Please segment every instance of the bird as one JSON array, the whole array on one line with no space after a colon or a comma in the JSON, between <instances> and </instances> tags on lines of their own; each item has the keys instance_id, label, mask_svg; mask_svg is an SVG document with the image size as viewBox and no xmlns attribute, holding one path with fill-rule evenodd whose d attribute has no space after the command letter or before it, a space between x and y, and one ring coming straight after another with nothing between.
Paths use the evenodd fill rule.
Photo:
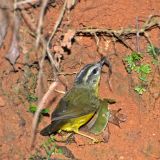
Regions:
<instances>
[{"instance_id":1,"label":"bird","mask_svg":"<svg viewBox=\"0 0 160 160\"><path fill-rule=\"evenodd\" d=\"M102 57L100 61L85 65L76 76L72 87L69 91L66 92L59 102L55 110L52 112L51 117L51 123L39 132L43 136L49 136L59 131L72 132L91 139L96 142L95 138L92 137L79 131L79 128L86 124L95 114L98 110L100 105L100 101L98 97L99 82L100 82L101 73L103 65L107 62L106 57Z\"/></svg>"}]
</instances>

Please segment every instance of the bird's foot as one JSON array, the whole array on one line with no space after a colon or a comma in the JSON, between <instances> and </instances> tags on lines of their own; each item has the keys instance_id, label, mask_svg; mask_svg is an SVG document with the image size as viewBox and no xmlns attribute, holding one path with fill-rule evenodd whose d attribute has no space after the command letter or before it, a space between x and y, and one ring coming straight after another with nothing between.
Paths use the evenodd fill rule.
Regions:
<instances>
[{"instance_id":1,"label":"bird's foot","mask_svg":"<svg viewBox=\"0 0 160 160\"><path fill-rule=\"evenodd\" d=\"M97 139L94 138L91 143L88 143L92 145L93 144L98 144L104 142L103 140Z\"/></svg>"},{"instance_id":2,"label":"bird's foot","mask_svg":"<svg viewBox=\"0 0 160 160\"><path fill-rule=\"evenodd\" d=\"M55 141L64 143L68 144L75 143L75 141L74 134L72 133L68 133L66 134L64 136L64 134L60 136L57 136L55 137Z\"/></svg>"}]
</instances>

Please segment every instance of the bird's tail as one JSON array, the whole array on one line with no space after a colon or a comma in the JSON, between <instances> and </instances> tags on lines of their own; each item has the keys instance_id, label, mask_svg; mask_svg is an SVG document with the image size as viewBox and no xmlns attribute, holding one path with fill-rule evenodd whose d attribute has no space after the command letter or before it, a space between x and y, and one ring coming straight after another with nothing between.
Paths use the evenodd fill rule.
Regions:
<instances>
[{"instance_id":1,"label":"bird's tail","mask_svg":"<svg viewBox=\"0 0 160 160\"><path fill-rule=\"evenodd\" d=\"M40 134L43 136L49 136L54 133L58 130L59 130L61 125L60 121L55 121L53 122L40 131Z\"/></svg>"}]
</instances>

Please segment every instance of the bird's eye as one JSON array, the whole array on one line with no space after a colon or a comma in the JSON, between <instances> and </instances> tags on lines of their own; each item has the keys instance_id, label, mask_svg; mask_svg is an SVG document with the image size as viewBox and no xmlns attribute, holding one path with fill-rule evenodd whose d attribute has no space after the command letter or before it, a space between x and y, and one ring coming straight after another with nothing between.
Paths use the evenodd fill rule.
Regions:
<instances>
[{"instance_id":1,"label":"bird's eye","mask_svg":"<svg viewBox=\"0 0 160 160\"><path fill-rule=\"evenodd\" d=\"M98 69L96 67L92 72L92 74L97 74Z\"/></svg>"}]
</instances>

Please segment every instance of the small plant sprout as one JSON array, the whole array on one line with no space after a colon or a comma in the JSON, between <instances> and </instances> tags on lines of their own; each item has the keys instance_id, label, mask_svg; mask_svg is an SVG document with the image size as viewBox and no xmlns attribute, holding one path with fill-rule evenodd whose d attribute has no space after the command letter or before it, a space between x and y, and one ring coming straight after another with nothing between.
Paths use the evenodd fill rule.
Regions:
<instances>
[{"instance_id":1,"label":"small plant sprout","mask_svg":"<svg viewBox=\"0 0 160 160\"><path fill-rule=\"evenodd\" d=\"M155 46L150 44L150 45L147 46L147 51L149 54L150 55L155 59L157 59L157 56L160 55L160 48L155 47Z\"/></svg>"},{"instance_id":2,"label":"small plant sprout","mask_svg":"<svg viewBox=\"0 0 160 160\"><path fill-rule=\"evenodd\" d=\"M136 63L141 60L142 56L138 53L136 52L132 52L131 55L126 56L124 60L127 64L127 67L126 68L128 73L131 73L136 67Z\"/></svg>"},{"instance_id":3,"label":"small plant sprout","mask_svg":"<svg viewBox=\"0 0 160 160\"><path fill-rule=\"evenodd\" d=\"M138 67L136 67L136 72L140 74L139 75L140 80L145 81L147 81L147 75L151 72L151 68L149 64L143 64Z\"/></svg>"},{"instance_id":4,"label":"small plant sprout","mask_svg":"<svg viewBox=\"0 0 160 160\"><path fill-rule=\"evenodd\" d=\"M53 155L51 154L63 154L63 150L56 145L55 141L55 137L54 136L50 136L47 141L42 144L42 146L44 149L46 153L47 157L47 159L51 159L49 158Z\"/></svg>"},{"instance_id":5,"label":"small plant sprout","mask_svg":"<svg viewBox=\"0 0 160 160\"><path fill-rule=\"evenodd\" d=\"M36 102L38 99L38 97L32 94L31 94L27 95L27 97L28 102L32 103L30 102Z\"/></svg>"},{"instance_id":6,"label":"small plant sprout","mask_svg":"<svg viewBox=\"0 0 160 160\"><path fill-rule=\"evenodd\" d=\"M127 64L127 65L126 69L128 73L130 73L134 71L135 72L136 72L141 82L147 82L147 78L148 74L152 73L151 72L151 68L149 64L143 64L141 63L141 59L143 58L141 54L140 56L140 54L136 52L132 52L131 55L129 55L125 57L125 61ZM137 86L133 89L140 95L142 95L146 90L143 86L139 85L140 86Z\"/></svg>"},{"instance_id":7,"label":"small plant sprout","mask_svg":"<svg viewBox=\"0 0 160 160\"><path fill-rule=\"evenodd\" d=\"M137 86L133 89L140 95L141 95L147 90L142 86Z\"/></svg>"}]
</instances>

